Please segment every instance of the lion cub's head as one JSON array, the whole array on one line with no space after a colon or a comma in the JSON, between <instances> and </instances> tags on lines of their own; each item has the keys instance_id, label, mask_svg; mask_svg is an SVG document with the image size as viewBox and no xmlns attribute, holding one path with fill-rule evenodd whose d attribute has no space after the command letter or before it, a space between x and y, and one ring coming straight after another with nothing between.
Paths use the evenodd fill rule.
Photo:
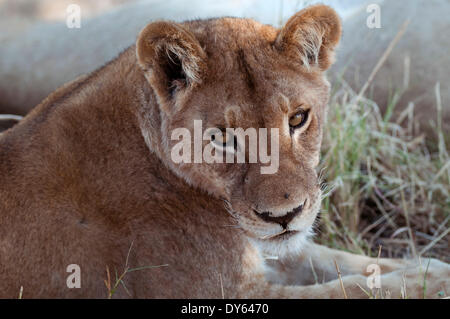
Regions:
<instances>
[{"instance_id":1,"label":"lion cub's head","mask_svg":"<svg viewBox=\"0 0 450 319\"><path fill-rule=\"evenodd\" d=\"M182 24L167 22L152 22L141 32L137 42L138 61L155 94L158 111L145 113L141 119L143 134L150 146L174 172L190 184L224 200L241 227L270 253L280 249L289 251L297 247L308 234L319 210L321 194L316 171L329 92L329 84L322 73L333 63L333 52L341 36L341 25L337 14L328 6L316 5L298 12L280 30L248 19L226 18L187 22ZM155 117L158 123L155 131Z\"/></svg>"}]
</instances>

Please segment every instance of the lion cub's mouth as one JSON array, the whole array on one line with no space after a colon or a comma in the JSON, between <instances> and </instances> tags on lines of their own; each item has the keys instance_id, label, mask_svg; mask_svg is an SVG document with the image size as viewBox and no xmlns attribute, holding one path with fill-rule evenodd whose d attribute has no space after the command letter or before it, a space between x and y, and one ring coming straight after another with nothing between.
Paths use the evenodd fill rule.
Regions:
<instances>
[{"instance_id":1,"label":"lion cub's mouth","mask_svg":"<svg viewBox=\"0 0 450 319\"><path fill-rule=\"evenodd\" d=\"M283 229L281 232L274 234L264 236L259 239L268 240L275 240L273 239L280 240L284 240L289 238L293 236L294 235L299 233L299 231L293 230Z\"/></svg>"}]
</instances>

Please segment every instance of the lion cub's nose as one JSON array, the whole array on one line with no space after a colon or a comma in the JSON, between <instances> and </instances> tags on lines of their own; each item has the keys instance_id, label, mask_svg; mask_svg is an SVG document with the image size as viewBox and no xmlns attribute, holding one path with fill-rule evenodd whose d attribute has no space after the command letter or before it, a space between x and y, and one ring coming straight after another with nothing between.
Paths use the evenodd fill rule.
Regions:
<instances>
[{"instance_id":1,"label":"lion cub's nose","mask_svg":"<svg viewBox=\"0 0 450 319\"><path fill-rule=\"evenodd\" d=\"M293 210L282 216L275 216L277 217L271 216L271 212L265 212L258 214L258 216L267 222L271 222L280 224L284 229L288 227L287 226L296 216L302 212L304 205L304 203L299 206L293 209Z\"/></svg>"}]
</instances>

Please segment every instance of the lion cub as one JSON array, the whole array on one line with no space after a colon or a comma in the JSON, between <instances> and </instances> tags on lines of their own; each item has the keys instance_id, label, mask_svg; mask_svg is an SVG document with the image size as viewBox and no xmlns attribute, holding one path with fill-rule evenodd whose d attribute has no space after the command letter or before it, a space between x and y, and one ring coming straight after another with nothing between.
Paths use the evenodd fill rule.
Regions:
<instances>
[{"instance_id":1,"label":"lion cub","mask_svg":"<svg viewBox=\"0 0 450 319\"><path fill-rule=\"evenodd\" d=\"M333 63L333 54L341 35L341 23L335 12L327 6L317 5L304 9L293 16L281 30L247 19L225 18L176 23L152 22L140 34L136 44L104 67L61 88L49 96L20 123L0 136L0 297L16 297L23 286L23 298L101 298L109 296L105 281L123 273L126 289L118 289L113 297L154 298L216 298L223 297L314 298L344 297L334 267L334 260L340 266L348 297L367 297L357 285L366 287L366 266L378 263L370 258L337 251L312 244L308 238L320 207L321 192L316 172L329 91L324 72ZM232 158L241 147L225 128L278 129L278 139L269 143L279 151L277 170L271 174L261 174L262 162L249 162L250 152L244 152L244 161L232 163L173 161L173 148L179 141L172 134L179 127L193 133L195 122L201 120L206 127L219 128L210 138L216 150L224 149ZM392 296L398 297L405 275L409 297L420 297L424 291L416 278L423 278L419 268L408 262L381 259L381 288L390 290ZM449 287L450 266L433 260L428 270L427 297L437 297L437 292ZM325 283L314 285L312 268ZM212 143L200 138L200 149Z\"/></svg>"}]
</instances>

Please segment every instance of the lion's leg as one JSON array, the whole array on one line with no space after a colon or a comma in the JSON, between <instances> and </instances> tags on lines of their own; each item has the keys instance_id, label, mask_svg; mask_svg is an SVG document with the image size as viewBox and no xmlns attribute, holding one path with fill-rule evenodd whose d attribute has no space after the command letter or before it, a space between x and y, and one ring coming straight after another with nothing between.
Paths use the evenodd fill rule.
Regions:
<instances>
[{"instance_id":1,"label":"lion's leg","mask_svg":"<svg viewBox=\"0 0 450 319\"><path fill-rule=\"evenodd\" d=\"M430 267L426 275L417 267L394 271L380 276L380 282L381 286L379 290L370 290L367 286L367 277L360 275L350 275L322 284L318 284L306 286L286 286L262 283L265 281L254 281L250 284L243 287L242 292L238 297L251 298L293 298L298 299L321 298L368 298L372 296L379 298L441 298L448 295L450 287L450 266L443 263L436 263Z\"/></svg>"},{"instance_id":2,"label":"lion's leg","mask_svg":"<svg viewBox=\"0 0 450 319\"><path fill-rule=\"evenodd\" d=\"M446 297L450 290L450 265L433 259L426 272L427 260L421 268L414 262L406 260L366 257L332 249L309 242L304 248L300 256L266 261L269 267L261 268L261 257L257 250L250 246L243 260L244 261L247 284L242 286L234 297L255 298L344 298L344 289L348 298L368 298L367 292L373 293L368 287L367 266L371 264L380 265L380 282L383 296L388 296L387 291L392 298L402 298L402 290L406 289L406 296L413 298L422 298L424 291L424 277L427 286L426 297L439 298L438 292L442 292ZM339 280L334 260L338 265L342 276Z\"/></svg>"},{"instance_id":3,"label":"lion's leg","mask_svg":"<svg viewBox=\"0 0 450 319\"><path fill-rule=\"evenodd\" d=\"M324 284L305 286L287 286L265 283L263 279L258 281L254 281L247 285L245 285L240 289L241 293L236 296L238 298L260 298L279 299L310 299L333 298L345 298L340 281L334 280ZM360 275L354 275L345 278L346 295L350 298L364 298L365 296L364 292L359 288L357 284L362 285L365 281L365 277Z\"/></svg>"},{"instance_id":4,"label":"lion's leg","mask_svg":"<svg viewBox=\"0 0 450 319\"><path fill-rule=\"evenodd\" d=\"M268 269L267 274L268 281L275 283L301 285L327 282L338 277L336 266L337 263L342 276L353 275L360 275L367 276L373 273L373 268L368 268L369 265L378 265L381 274L385 274L400 269L416 266L416 262L408 260L381 258L379 259L350 253L333 249L312 243L308 243L304 248L299 256L293 257L288 257L277 260L267 260Z\"/></svg>"}]
</instances>

